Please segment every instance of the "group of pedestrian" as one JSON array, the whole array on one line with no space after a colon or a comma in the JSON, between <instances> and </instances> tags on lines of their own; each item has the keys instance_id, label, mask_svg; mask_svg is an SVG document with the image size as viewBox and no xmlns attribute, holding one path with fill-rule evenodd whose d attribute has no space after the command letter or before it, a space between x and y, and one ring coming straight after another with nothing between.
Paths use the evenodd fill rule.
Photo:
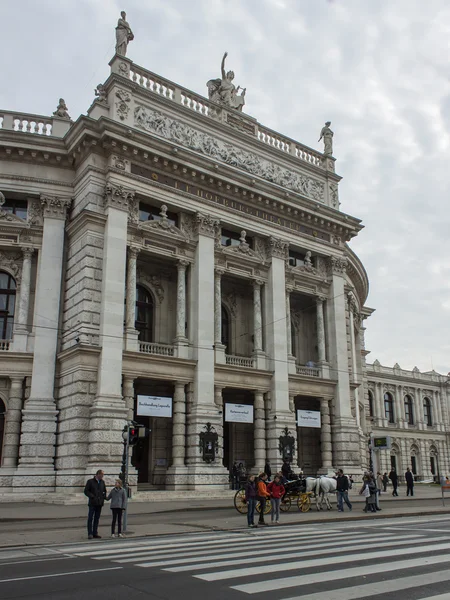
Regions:
<instances>
[{"instance_id":1,"label":"group of pedestrian","mask_svg":"<svg viewBox=\"0 0 450 600\"><path fill-rule=\"evenodd\" d=\"M414 476L409 466L405 473L406 491L406 496L414 496ZM391 480L393 488L392 495L398 497L398 476L396 472L395 468L392 468L389 474L388 478ZM384 490L386 492L386 486Z\"/></svg>"},{"instance_id":2,"label":"group of pedestrian","mask_svg":"<svg viewBox=\"0 0 450 600\"><path fill-rule=\"evenodd\" d=\"M280 507L281 501L285 493L285 488L282 482L282 473L275 474L273 481L269 482L268 474L264 472L259 474L257 478L253 475L250 475L245 486L245 500L247 504L247 522L249 528L269 525L264 520L267 500L271 500L271 520L272 524L279 524L280 514ZM254 523L256 506L259 501L259 519L257 524Z\"/></svg>"},{"instance_id":3,"label":"group of pedestrian","mask_svg":"<svg viewBox=\"0 0 450 600\"><path fill-rule=\"evenodd\" d=\"M83 493L88 497L88 518L87 523L88 535L88 539L101 538L98 532L98 527L102 509L105 501L111 501L110 507L112 512L111 537L115 538L116 523L119 538L123 538L122 529L122 520L123 512L126 510L127 498L120 479L116 479L115 485L108 494L104 480L104 471L98 470L95 476L87 482Z\"/></svg>"},{"instance_id":4,"label":"group of pedestrian","mask_svg":"<svg viewBox=\"0 0 450 600\"><path fill-rule=\"evenodd\" d=\"M379 497L381 490L382 481L380 477L374 475L374 473L370 471L365 471L363 479L363 483L359 493L365 497L366 501L364 512L370 512L374 513L381 510L379 503Z\"/></svg>"}]
</instances>

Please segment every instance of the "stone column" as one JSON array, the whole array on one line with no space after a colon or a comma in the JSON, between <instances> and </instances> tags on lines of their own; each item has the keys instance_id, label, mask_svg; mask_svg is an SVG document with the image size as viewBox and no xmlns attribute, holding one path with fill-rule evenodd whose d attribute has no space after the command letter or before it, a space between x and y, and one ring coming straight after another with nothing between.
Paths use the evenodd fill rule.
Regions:
<instances>
[{"instance_id":1,"label":"stone column","mask_svg":"<svg viewBox=\"0 0 450 600\"><path fill-rule=\"evenodd\" d=\"M396 385L394 391L395 418L395 420L399 428L404 428L405 419L404 418L404 404L402 396L402 386Z\"/></svg>"},{"instance_id":2,"label":"stone column","mask_svg":"<svg viewBox=\"0 0 450 600\"><path fill-rule=\"evenodd\" d=\"M421 430L425 429L424 420L423 408L422 391L420 388L416 388L414 395L415 423L417 429Z\"/></svg>"},{"instance_id":3,"label":"stone column","mask_svg":"<svg viewBox=\"0 0 450 600\"><path fill-rule=\"evenodd\" d=\"M327 362L326 355L325 332L324 317L324 304L325 298L319 296L316 300L316 319L317 331L318 353L318 357L319 363L323 364Z\"/></svg>"},{"instance_id":4,"label":"stone column","mask_svg":"<svg viewBox=\"0 0 450 600\"><path fill-rule=\"evenodd\" d=\"M387 420L385 416L384 403L384 392L382 386L382 384L377 382L375 385L375 399L378 409L377 409L379 417L378 418L378 426L383 427L387 426Z\"/></svg>"},{"instance_id":5,"label":"stone column","mask_svg":"<svg viewBox=\"0 0 450 600\"><path fill-rule=\"evenodd\" d=\"M263 350L263 339L262 335L263 327L261 297L261 289L264 282L257 280L253 282L253 302L254 324L254 346L253 355L256 361L256 367L259 369L266 369L266 358L265 353Z\"/></svg>"},{"instance_id":6,"label":"stone column","mask_svg":"<svg viewBox=\"0 0 450 600\"><path fill-rule=\"evenodd\" d=\"M222 387L216 385L214 389L214 401L216 406L218 410L218 414L222 417L222 422L218 428L219 440L219 447L217 456L217 460L221 466L223 465L224 457L223 429L223 413L224 409L223 396L223 392Z\"/></svg>"},{"instance_id":7,"label":"stone column","mask_svg":"<svg viewBox=\"0 0 450 600\"><path fill-rule=\"evenodd\" d=\"M98 469L103 469L110 480L120 471L122 456L122 431L128 412L122 393L122 374L124 302L123 298L126 280L127 240L128 210L134 199L134 191L128 190L109 181L104 189L106 222L105 226L102 271L102 282L100 314L100 342L101 350L98 367L97 394L93 402L90 413L89 457L85 475L90 475ZM136 286L130 283L132 297ZM134 260L131 254L129 260ZM129 271L134 272L133 266Z\"/></svg>"},{"instance_id":8,"label":"stone column","mask_svg":"<svg viewBox=\"0 0 450 600\"><path fill-rule=\"evenodd\" d=\"M185 386L183 382L176 382L175 385L173 409L173 424L172 447L172 455L173 459L172 466L176 467L185 466L185 460L186 434L185 430L186 426L186 411Z\"/></svg>"},{"instance_id":9,"label":"stone column","mask_svg":"<svg viewBox=\"0 0 450 600\"><path fill-rule=\"evenodd\" d=\"M255 470L263 473L266 459L266 446L265 431L264 398L263 393L259 391L255 391L254 396L254 452Z\"/></svg>"},{"instance_id":10,"label":"stone column","mask_svg":"<svg viewBox=\"0 0 450 600\"><path fill-rule=\"evenodd\" d=\"M20 435L22 416L23 394L23 378L19 377L11 377L10 382L9 397L7 406L4 438L3 445L3 468L13 468L17 467L19 454L19 449Z\"/></svg>"},{"instance_id":11,"label":"stone column","mask_svg":"<svg viewBox=\"0 0 450 600\"><path fill-rule=\"evenodd\" d=\"M72 200L55 197L41 197L44 217L43 235L38 272L33 323L35 334L33 363L30 396L26 402L22 414L23 419L21 434L20 458L17 476L14 479L13 486L28 486L35 483L40 492L53 489L55 482L54 460L56 440L57 414L54 392L57 344L59 327L62 269L66 212Z\"/></svg>"},{"instance_id":12,"label":"stone column","mask_svg":"<svg viewBox=\"0 0 450 600\"><path fill-rule=\"evenodd\" d=\"M179 260L177 264L177 297L176 320L176 335L175 342L176 356L179 358L188 358L188 341L186 337L186 270L189 264L188 260Z\"/></svg>"},{"instance_id":13,"label":"stone column","mask_svg":"<svg viewBox=\"0 0 450 600\"><path fill-rule=\"evenodd\" d=\"M34 248L22 248L23 258L22 272L17 311L17 316L14 328L13 349L17 352L27 352L28 326L29 305L31 284L31 273L32 257L34 252Z\"/></svg>"},{"instance_id":14,"label":"stone column","mask_svg":"<svg viewBox=\"0 0 450 600\"><path fill-rule=\"evenodd\" d=\"M328 262L328 275L332 283L327 301L327 329L329 336L328 342L330 369L330 377L336 381L334 402L333 435L333 442L334 460L347 472L360 470L360 459L359 438L356 420L352 415L351 406L350 381L348 358L348 346L346 312L345 276L348 260L344 257L337 257L331 256Z\"/></svg>"},{"instance_id":15,"label":"stone column","mask_svg":"<svg viewBox=\"0 0 450 600\"><path fill-rule=\"evenodd\" d=\"M286 333L287 351L288 357L292 356L293 354L292 342L291 317L290 295L293 290L287 286L286 291Z\"/></svg>"},{"instance_id":16,"label":"stone column","mask_svg":"<svg viewBox=\"0 0 450 600\"><path fill-rule=\"evenodd\" d=\"M225 347L222 343L222 303L221 284L221 280L224 270L216 268L214 272L214 339L215 359L216 363L225 364L226 360L225 357Z\"/></svg>"},{"instance_id":17,"label":"stone column","mask_svg":"<svg viewBox=\"0 0 450 600\"><path fill-rule=\"evenodd\" d=\"M134 377L124 375L122 387L125 404L127 412L127 420L134 420L134 402L135 398L134 385Z\"/></svg>"},{"instance_id":18,"label":"stone column","mask_svg":"<svg viewBox=\"0 0 450 600\"><path fill-rule=\"evenodd\" d=\"M266 254L271 257L271 262L265 299L266 349L268 357L268 364L267 368L273 372L270 391L271 401L271 412L268 424L268 438L269 458L273 466L280 463L279 444L279 438L286 427L290 430L295 430L295 419L289 409L289 372L287 332L286 321L286 285L285 270L288 253L288 243L280 239L270 237L267 243Z\"/></svg>"},{"instance_id":19,"label":"stone column","mask_svg":"<svg viewBox=\"0 0 450 600\"><path fill-rule=\"evenodd\" d=\"M128 247L126 289L126 349L132 351L139 351L138 332L135 328L136 312L137 263L137 257L140 251L138 248Z\"/></svg>"},{"instance_id":20,"label":"stone column","mask_svg":"<svg viewBox=\"0 0 450 600\"><path fill-rule=\"evenodd\" d=\"M330 413L329 400L321 398L320 401L321 423L321 444L322 466L321 472L325 474L333 470L332 463L333 459L332 450L332 439L331 434Z\"/></svg>"},{"instance_id":21,"label":"stone column","mask_svg":"<svg viewBox=\"0 0 450 600\"><path fill-rule=\"evenodd\" d=\"M443 419L441 407L440 402L440 396L438 391L434 391L431 399L432 403L432 415L433 423L438 431L443 431Z\"/></svg>"},{"instance_id":22,"label":"stone column","mask_svg":"<svg viewBox=\"0 0 450 600\"><path fill-rule=\"evenodd\" d=\"M357 371L356 348L355 338L354 331L354 316L353 311L355 307L355 302L353 297L349 296L349 321L350 337L351 357L352 367L353 383L358 385L359 381ZM356 386L354 390L355 408L355 413L356 423L359 429L360 427L360 421L359 398L359 390Z\"/></svg>"}]
</instances>

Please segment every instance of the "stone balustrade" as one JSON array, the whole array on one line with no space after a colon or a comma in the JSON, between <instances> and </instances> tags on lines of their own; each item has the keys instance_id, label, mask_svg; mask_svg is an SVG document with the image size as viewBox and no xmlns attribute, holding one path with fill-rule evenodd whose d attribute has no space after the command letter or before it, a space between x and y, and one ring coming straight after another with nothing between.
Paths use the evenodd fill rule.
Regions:
<instances>
[{"instance_id":1,"label":"stone balustrade","mask_svg":"<svg viewBox=\"0 0 450 600\"><path fill-rule=\"evenodd\" d=\"M308 367L303 365L298 365L297 363L296 367L296 371L297 375L302 375L316 377L320 377L321 372L319 368L312 367Z\"/></svg>"},{"instance_id":2,"label":"stone balustrade","mask_svg":"<svg viewBox=\"0 0 450 600\"><path fill-rule=\"evenodd\" d=\"M11 349L12 345L12 340L0 340L0 351L8 351Z\"/></svg>"},{"instance_id":3,"label":"stone balustrade","mask_svg":"<svg viewBox=\"0 0 450 600\"><path fill-rule=\"evenodd\" d=\"M226 364L232 366L242 367L249 368L254 368L254 359L250 357L245 357L230 355L226 355Z\"/></svg>"},{"instance_id":4,"label":"stone balustrade","mask_svg":"<svg viewBox=\"0 0 450 600\"><path fill-rule=\"evenodd\" d=\"M0 114L0 129L5 130L51 136L53 127L53 120L51 117L6 111L2 111Z\"/></svg>"},{"instance_id":5,"label":"stone balustrade","mask_svg":"<svg viewBox=\"0 0 450 600\"><path fill-rule=\"evenodd\" d=\"M139 352L155 355L166 356L174 357L174 347L171 345L156 343L139 342Z\"/></svg>"}]
</instances>

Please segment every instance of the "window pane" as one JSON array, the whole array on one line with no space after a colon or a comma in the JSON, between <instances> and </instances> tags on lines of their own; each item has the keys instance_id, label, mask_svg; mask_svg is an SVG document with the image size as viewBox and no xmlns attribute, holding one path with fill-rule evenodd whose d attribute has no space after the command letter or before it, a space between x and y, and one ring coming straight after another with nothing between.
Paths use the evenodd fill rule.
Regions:
<instances>
[{"instance_id":1,"label":"window pane","mask_svg":"<svg viewBox=\"0 0 450 600\"><path fill-rule=\"evenodd\" d=\"M0 289L3 290L8 289L9 275L3 272L0 272Z\"/></svg>"},{"instance_id":2,"label":"window pane","mask_svg":"<svg viewBox=\"0 0 450 600\"><path fill-rule=\"evenodd\" d=\"M15 312L15 294L10 294L8 297L8 304L7 308L9 315L14 316Z\"/></svg>"},{"instance_id":3,"label":"window pane","mask_svg":"<svg viewBox=\"0 0 450 600\"><path fill-rule=\"evenodd\" d=\"M13 329L13 320L12 318L8 318L6 324L6 328L5 335L4 339L8 339L6 340L12 339Z\"/></svg>"},{"instance_id":4,"label":"window pane","mask_svg":"<svg viewBox=\"0 0 450 600\"><path fill-rule=\"evenodd\" d=\"M0 294L0 311L7 311L8 309L8 296L5 294Z\"/></svg>"}]
</instances>

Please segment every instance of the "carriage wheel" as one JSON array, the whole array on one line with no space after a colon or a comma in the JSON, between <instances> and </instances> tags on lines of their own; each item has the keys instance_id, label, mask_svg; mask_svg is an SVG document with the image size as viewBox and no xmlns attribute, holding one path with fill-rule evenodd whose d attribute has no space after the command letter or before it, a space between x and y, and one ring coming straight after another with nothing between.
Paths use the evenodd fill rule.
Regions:
<instances>
[{"instance_id":1,"label":"carriage wheel","mask_svg":"<svg viewBox=\"0 0 450 600\"><path fill-rule=\"evenodd\" d=\"M305 493L304 494L300 494L298 498L298 507L300 511L305 513L309 511L311 507L311 499L309 495Z\"/></svg>"},{"instance_id":2,"label":"carriage wheel","mask_svg":"<svg viewBox=\"0 0 450 600\"><path fill-rule=\"evenodd\" d=\"M248 506L245 500L245 489L241 489L236 492L236 493L234 497L234 505L237 511L241 514L247 514L248 510Z\"/></svg>"},{"instance_id":3,"label":"carriage wheel","mask_svg":"<svg viewBox=\"0 0 450 600\"><path fill-rule=\"evenodd\" d=\"M271 505L270 499L267 499L266 502L264 514L266 515L270 513L271 511L272 506ZM258 501L256 505L256 510L259 514L260 512L260 502Z\"/></svg>"},{"instance_id":4,"label":"carriage wheel","mask_svg":"<svg viewBox=\"0 0 450 600\"><path fill-rule=\"evenodd\" d=\"M285 496L281 501L280 506L280 510L284 512L286 512L290 510L292 503L290 496Z\"/></svg>"}]
</instances>

